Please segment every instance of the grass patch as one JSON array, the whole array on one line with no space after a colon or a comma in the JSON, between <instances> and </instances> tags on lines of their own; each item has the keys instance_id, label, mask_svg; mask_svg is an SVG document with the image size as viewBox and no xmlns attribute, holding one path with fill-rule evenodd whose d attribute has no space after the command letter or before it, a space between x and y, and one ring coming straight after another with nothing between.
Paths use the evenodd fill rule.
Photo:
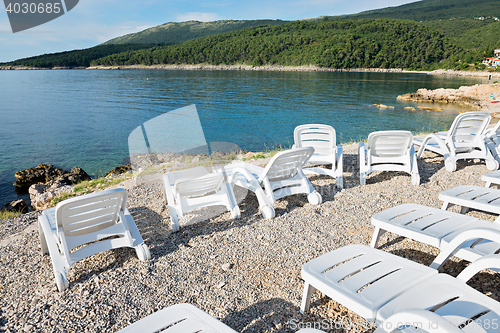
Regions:
<instances>
[{"instance_id":1,"label":"grass patch","mask_svg":"<svg viewBox=\"0 0 500 333\"><path fill-rule=\"evenodd\" d=\"M22 214L20 213L22 212L10 211L0 211L0 220L9 219L16 217Z\"/></svg>"},{"instance_id":2,"label":"grass patch","mask_svg":"<svg viewBox=\"0 0 500 333\"><path fill-rule=\"evenodd\" d=\"M109 178L103 177L99 178L88 181L83 181L77 184L74 188L72 193L64 193L57 197L54 197L51 201L51 207L55 206L60 202L69 198L94 192L98 188L99 190L103 190L110 186L118 184L132 177L130 176L126 176L124 177Z\"/></svg>"}]
</instances>

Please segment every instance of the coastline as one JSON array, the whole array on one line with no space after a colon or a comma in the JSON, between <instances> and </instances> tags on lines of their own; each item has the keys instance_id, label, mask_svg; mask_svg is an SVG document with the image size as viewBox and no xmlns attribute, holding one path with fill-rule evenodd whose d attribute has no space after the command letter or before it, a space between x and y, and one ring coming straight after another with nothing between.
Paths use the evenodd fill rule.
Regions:
<instances>
[{"instance_id":1,"label":"coastline","mask_svg":"<svg viewBox=\"0 0 500 333\"><path fill-rule=\"evenodd\" d=\"M226 71L236 71L240 70L247 71L280 71L303 72L347 72L392 73L426 74L431 75L470 76L471 77L485 77L500 78L500 72L478 71L470 71L448 70L441 69L429 71L424 71L410 70L398 68L390 68L386 69L382 68L326 68L313 65L295 66L268 65L260 66L255 66L243 64L226 65L224 64L217 65L205 64L165 64L161 65L128 65L106 66L72 67L60 67L46 68L18 66L0 66L0 70L69 70L73 69L100 70L204 70L211 71L215 70Z\"/></svg>"}]
</instances>

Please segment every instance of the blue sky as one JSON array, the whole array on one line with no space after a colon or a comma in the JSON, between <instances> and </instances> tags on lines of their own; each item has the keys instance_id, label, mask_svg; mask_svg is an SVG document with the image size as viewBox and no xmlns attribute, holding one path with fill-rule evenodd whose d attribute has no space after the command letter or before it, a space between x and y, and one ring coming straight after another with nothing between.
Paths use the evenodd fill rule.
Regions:
<instances>
[{"instance_id":1,"label":"blue sky","mask_svg":"<svg viewBox=\"0 0 500 333\"><path fill-rule=\"evenodd\" d=\"M414 0L382 0L378 1L368 0L259 0L240 2L229 0L218 1L214 0L189 1L183 0L146 0L142 1L118 0L80 0L76 7L61 17L37 27L13 34L11 29L5 7L0 5L0 62L12 61L19 58L91 47L116 37L139 31L168 22L179 22L191 20L206 21L233 19L272 19L293 20L316 17L324 15L337 15L357 13L361 11L400 5L416 1Z\"/></svg>"}]
</instances>

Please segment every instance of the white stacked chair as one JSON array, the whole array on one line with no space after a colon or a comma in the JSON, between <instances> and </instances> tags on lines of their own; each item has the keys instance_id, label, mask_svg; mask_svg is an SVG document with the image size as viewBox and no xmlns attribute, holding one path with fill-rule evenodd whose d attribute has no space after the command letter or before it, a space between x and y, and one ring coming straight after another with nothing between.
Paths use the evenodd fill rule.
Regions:
<instances>
[{"instance_id":1,"label":"white stacked chair","mask_svg":"<svg viewBox=\"0 0 500 333\"><path fill-rule=\"evenodd\" d=\"M169 172L163 175L163 182L170 215L172 229L173 233L179 231L179 221L184 218L184 213L194 209L211 206L223 205L230 211L233 218L240 218L240 211L235 198L232 188L227 182L226 176L223 170L211 173L204 167L200 166L188 169Z\"/></svg>"},{"instance_id":2,"label":"white stacked chair","mask_svg":"<svg viewBox=\"0 0 500 333\"><path fill-rule=\"evenodd\" d=\"M294 131L294 144L293 148L311 147L315 150L307 164L331 166L331 169L323 167L308 167L303 169L305 174L322 175L327 175L336 179L336 185L338 189L343 189L343 156L342 145L336 145L336 134L335 130L332 126L319 124L308 124L297 126Z\"/></svg>"},{"instance_id":3,"label":"white stacked chair","mask_svg":"<svg viewBox=\"0 0 500 333\"><path fill-rule=\"evenodd\" d=\"M409 173L411 176L412 185L420 185L420 179L416 157L412 142L413 134L408 131L379 131L371 133L368 137L366 147L364 143L360 141L359 148L360 178L360 184L365 186L367 176L374 171L400 171Z\"/></svg>"},{"instance_id":4,"label":"white stacked chair","mask_svg":"<svg viewBox=\"0 0 500 333\"><path fill-rule=\"evenodd\" d=\"M302 193L307 195L308 201L312 204L320 204L322 201L322 197L314 188L305 175L302 169L314 152L314 148L297 148L277 153L269 162L265 168L252 164L244 162L229 165L224 168L230 178L231 184L240 186L249 190L256 194L259 204L261 212L266 220L275 217L274 202L279 199L287 196Z\"/></svg>"},{"instance_id":5,"label":"white stacked chair","mask_svg":"<svg viewBox=\"0 0 500 333\"><path fill-rule=\"evenodd\" d=\"M486 112L467 112L457 116L451 126L449 131L441 134L430 134L423 139L416 138L412 140L414 144L420 146L417 157L420 158L426 149L441 155L444 157L445 168L449 171L456 171L456 161L464 159L485 159L488 170L496 170L499 165L488 146L487 145L485 135L486 129L491 119L491 115Z\"/></svg>"},{"instance_id":6,"label":"white stacked chair","mask_svg":"<svg viewBox=\"0 0 500 333\"><path fill-rule=\"evenodd\" d=\"M139 259L144 261L151 258L149 250L144 242L130 213L126 207L127 193L124 189L113 189L68 199L58 203L55 208L47 209L39 216L38 221L40 240L43 254L50 254L56 283L59 291L65 290L68 286L67 274L71 266L77 262L92 255L111 249L126 247L134 248Z\"/></svg>"}]
</instances>

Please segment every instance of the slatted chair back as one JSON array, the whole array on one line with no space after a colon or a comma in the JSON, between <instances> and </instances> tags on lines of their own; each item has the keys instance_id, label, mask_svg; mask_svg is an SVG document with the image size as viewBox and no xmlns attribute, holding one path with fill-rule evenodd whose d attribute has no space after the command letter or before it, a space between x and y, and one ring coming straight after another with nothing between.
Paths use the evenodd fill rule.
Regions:
<instances>
[{"instance_id":1,"label":"slatted chair back","mask_svg":"<svg viewBox=\"0 0 500 333\"><path fill-rule=\"evenodd\" d=\"M483 135L491 119L491 115L486 112L467 112L457 116L451 126L446 139L446 143L461 143L461 147L465 143L471 143L475 142L479 140L483 140Z\"/></svg>"},{"instance_id":2,"label":"slatted chair back","mask_svg":"<svg viewBox=\"0 0 500 333\"><path fill-rule=\"evenodd\" d=\"M56 207L56 219L60 238L64 237L69 249L70 250L78 246L89 242L89 235L96 234L100 231L116 224L119 219L120 210L125 210L127 195L126 189L116 189L107 191L94 193L81 197L77 197L66 200L60 203ZM60 234L61 230L64 235Z\"/></svg>"},{"instance_id":3,"label":"slatted chair back","mask_svg":"<svg viewBox=\"0 0 500 333\"><path fill-rule=\"evenodd\" d=\"M314 153L314 148L307 147L305 148L297 148L281 152L275 155L267 165L259 180L261 183L266 177L271 182L275 182L295 177L299 171Z\"/></svg>"},{"instance_id":4,"label":"slatted chair back","mask_svg":"<svg viewBox=\"0 0 500 333\"><path fill-rule=\"evenodd\" d=\"M182 197L197 196L203 195L207 193L219 191L224 181L224 175L221 173L211 173L204 167L197 167L168 173L168 177L171 185L174 186L174 193Z\"/></svg>"},{"instance_id":5,"label":"slatted chair back","mask_svg":"<svg viewBox=\"0 0 500 333\"><path fill-rule=\"evenodd\" d=\"M336 146L336 131L332 126L320 124L308 124L297 126L294 131L294 143L296 148L311 147L315 149L313 157L331 155Z\"/></svg>"},{"instance_id":6,"label":"slatted chair back","mask_svg":"<svg viewBox=\"0 0 500 333\"><path fill-rule=\"evenodd\" d=\"M367 144L367 148L371 155L383 158L391 158L403 156L407 154L412 144L413 134L408 131L380 131L378 132L374 132L369 135Z\"/></svg>"}]
</instances>

